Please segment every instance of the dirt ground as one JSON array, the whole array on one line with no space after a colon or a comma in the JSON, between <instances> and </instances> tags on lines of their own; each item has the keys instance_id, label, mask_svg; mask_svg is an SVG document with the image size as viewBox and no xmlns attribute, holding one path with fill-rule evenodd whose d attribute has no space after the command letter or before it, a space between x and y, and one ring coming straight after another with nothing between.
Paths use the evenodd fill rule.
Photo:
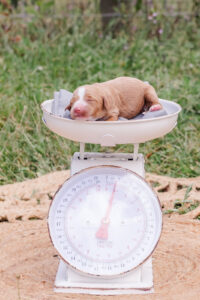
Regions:
<instances>
[{"instance_id":1,"label":"dirt ground","mask_svg":"<svg viewBox=\"0 0 200 300\"><path fill-rule=\"evenodd\" d=\"M104 300L141 299L191 300L200 299L200 286L199 282L200 276L200 222L197 218L200 214L200 206L193 210L183 215L175 214L164 214L163 227L161 238L153 255L154 285L155 292L153 294L145 295L103 296L98 296L70 294L58 294L53 292L53 285L59 261L57 254L50 241L46 221L49 205L55 192L62 183L69 177L69 171L62 171L49 174L36 179L10 185L0 186L0 300L55 300L70 299L91 300L95 299ZM188 187L191 186L191 190L187 199L193 203L200 200L200 177L188 179L175 179L151 174L147 174L147 179L150 184L154 186L162 205L164 211L174 208L174 202L178 199L184 199Z\"/></svg>"}]
</instances>

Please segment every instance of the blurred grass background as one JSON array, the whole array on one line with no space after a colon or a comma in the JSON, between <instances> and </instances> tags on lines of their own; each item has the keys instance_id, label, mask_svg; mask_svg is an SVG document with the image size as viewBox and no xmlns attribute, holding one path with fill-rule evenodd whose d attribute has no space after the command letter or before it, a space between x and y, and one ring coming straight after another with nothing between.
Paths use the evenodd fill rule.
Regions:
<instances>
[{"instance_id":1,"label":"blurred grass background","mask_svg":"<svg viewBox=\"0 0 200 300\"><path fill-rule=\"evenodd\" d=\"M131 76L150 82L155 88L160 98L172 100L180 104L183 109L179 117L178 126L169 134L162 138L141 145L140 150L145 155L147 171L176 177L191 177L200 175L200 50L200 6L198 0L170 1L128 0L120 2L111 8L111 15L102 10L100 0L58 1L10 1L0 0L0 183L4 184L35 177L51 171L69 168L71 155L80 148L78 143L71 142L52 133L44 126L41 119L42 115L40 105L44 100L53 98L53 92L62 88L72 91L78 86L87 83L100 82L119 76ZM120 145L111 150L119 152L132 152L132 145ZM109 150L96 145L87 144L86 151L102 151ZM102 27L102 11L104 15Z\"/></svg>"}]
</instances>

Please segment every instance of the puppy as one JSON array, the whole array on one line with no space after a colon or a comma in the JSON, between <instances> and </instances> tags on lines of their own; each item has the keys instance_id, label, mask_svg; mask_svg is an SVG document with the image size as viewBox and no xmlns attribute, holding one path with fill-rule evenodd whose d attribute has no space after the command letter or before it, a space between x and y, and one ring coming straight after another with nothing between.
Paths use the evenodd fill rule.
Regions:
<instances>
[{"instance_id":1,"label":"puppy","mask_svg":"<svg viewBox=\"0 0 200 300\"><path fill-rule=\"evenodd\" d=\"M159 102L157 94L152 86L138 79L129 77L117 77L119 78L100 83L96 83L89 85L85 85L77 88L74 92L70 104L65 108L70 110L71 119L88 120L97 120L116 121L120 117L131 119L140 113L148 110L151 111L160 110L162 107Z\"/></svg>"}]
</instances>

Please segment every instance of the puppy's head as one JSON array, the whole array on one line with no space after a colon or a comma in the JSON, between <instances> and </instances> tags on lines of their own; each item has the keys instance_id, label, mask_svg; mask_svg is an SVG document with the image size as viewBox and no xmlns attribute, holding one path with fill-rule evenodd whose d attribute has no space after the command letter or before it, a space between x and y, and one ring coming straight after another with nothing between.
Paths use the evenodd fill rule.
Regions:
<instances>
[{"instance_id":1,"label":"puppy's head","mask_svg":"<svg viewBox=\"0 0 200 300\"><path fill-rule=\"evenodd\" d=\"M65 108L70 110L70 114L72 119L81 120L96 120L103 117L104 115L104 103L103 98L96 87L92 85L87 85L77 88L74 92L72 98L69 105Z\"/></svg>"}]
</instances>

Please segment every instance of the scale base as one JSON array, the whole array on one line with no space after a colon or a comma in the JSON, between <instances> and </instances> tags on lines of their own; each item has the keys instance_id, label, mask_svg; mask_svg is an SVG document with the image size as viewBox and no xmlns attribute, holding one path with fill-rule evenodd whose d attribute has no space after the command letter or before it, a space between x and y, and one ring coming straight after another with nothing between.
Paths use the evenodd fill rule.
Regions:
<instances>
[{"instance_id":1,"label":"scale base","mask_svg":"<svg viewBox=\"0 0 200 300\"><path fill-rule=\"evenodd\" d=\"M61 293L78 293L100 295L108 295L131 294L140 294L153 293L153 284L152 261L151 256L147 261L140 266L134 270L124 275L110 279L99 278L86 276L76 272L70 268L61 260L60 261L56 278L54 286L54 291Z\"/></svg>"}]
</instances>

